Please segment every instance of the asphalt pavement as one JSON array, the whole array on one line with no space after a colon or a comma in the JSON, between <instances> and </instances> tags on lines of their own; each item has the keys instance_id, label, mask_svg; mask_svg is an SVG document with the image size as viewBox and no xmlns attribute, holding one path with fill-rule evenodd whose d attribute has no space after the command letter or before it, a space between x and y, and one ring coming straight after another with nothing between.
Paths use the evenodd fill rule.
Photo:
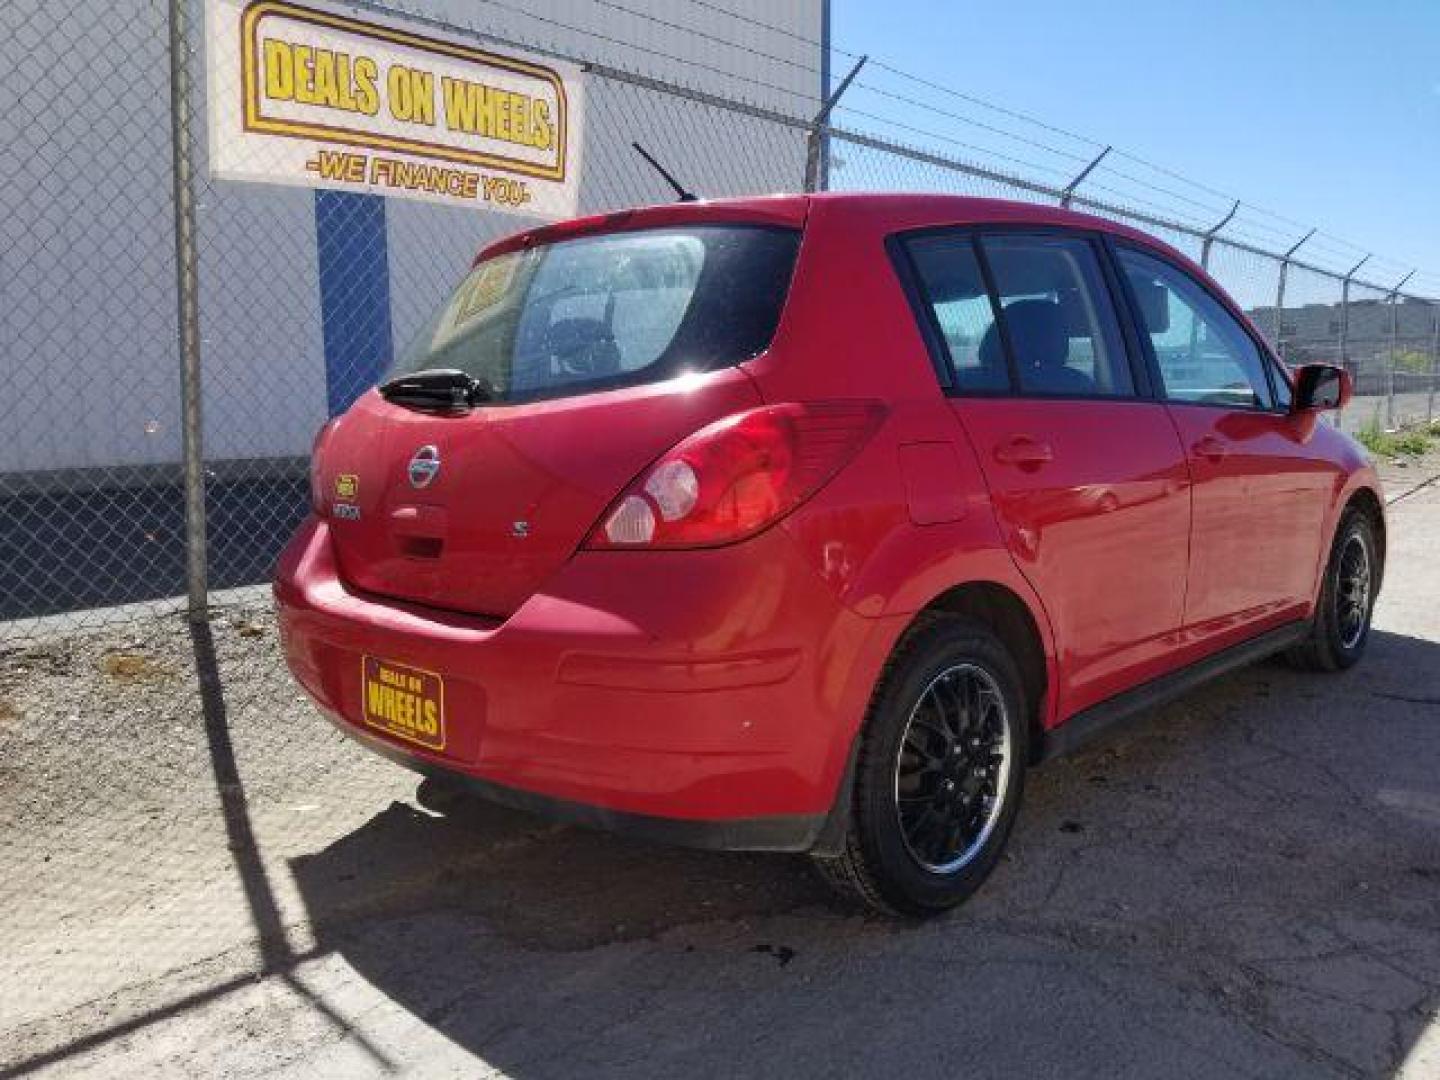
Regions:
<instances>
[{"instance_id":1,"label":"asphalt pavement","mask_svg":"<svg viewBox=\"0 0 1440 1080\"><path fill-rule=\"evenodd\" d=\"M264 610L228 609L207 635L173 620L0 655L0 1062L0 1076L246 1076L769 1077L1440 1077L1440 486L1414 467L1392 481L1390 562L1369 654L1354 672L1319 677L1264 663L1197 691L1083 754L1035 770L1010 852L986 887L958 913L921 925L866 918L834 900L801 859L683 852L550 824L452 793L367 755L334 733L287 681Z\"/></svg>"}]
</instances>

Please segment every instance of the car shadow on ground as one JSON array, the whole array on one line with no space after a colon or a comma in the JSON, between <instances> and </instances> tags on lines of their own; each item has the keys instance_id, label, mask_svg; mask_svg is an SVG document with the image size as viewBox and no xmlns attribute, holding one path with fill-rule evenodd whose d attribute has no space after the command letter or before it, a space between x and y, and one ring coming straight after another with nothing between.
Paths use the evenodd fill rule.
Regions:
<instances>
[{"instance_id":1,"label":"car shadow on ground","mask_svg":"<svg viewBox=\"0 0 1440 1080\"><path fill-rule=\"evenodd\" d=\"M687 852L556 825L484 802L431 780L420 783L415 806L396 802L335 844L291 864L322 952L334 952L387 997L490 1065L515 1076L572 1076L586 1061L597 1072L634 1070L718 1075L757 1070L798 1076L884 1068L919 1023L929 1034L919 1057L910 1042L901 1057L929 1071L983 1056L979 1070L1142 1072L1170 1061L1170 1073L1392 1074L1403 1065L1440 1004L1440 645L1376 631L1365 665L1341 676L1304 675L1270 663L1236 674L1152 714L1075 757L1033 771L1012 850L992 879L962 911L922 926L861 917L832 896L801 858Z\"/></svg>"}]
</instances>

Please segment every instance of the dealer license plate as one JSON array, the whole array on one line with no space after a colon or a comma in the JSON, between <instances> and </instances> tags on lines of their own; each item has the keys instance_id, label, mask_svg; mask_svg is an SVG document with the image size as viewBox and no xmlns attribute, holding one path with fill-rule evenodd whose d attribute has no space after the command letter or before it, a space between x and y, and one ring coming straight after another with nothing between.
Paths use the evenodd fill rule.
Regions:
<instances>
[{"instance_id":1,"label":"dealer license plate","mask_svg":"<svg viewBox=\"0 0 1440 1080\"><path fill-rule=\"evenodd\" d=\"M362 687L364 718L367 725L394 737L437 751L443 750L445 745L444 692L442 677L434 673L367 656L362 660Z\"/></svg>"}]
</instances>

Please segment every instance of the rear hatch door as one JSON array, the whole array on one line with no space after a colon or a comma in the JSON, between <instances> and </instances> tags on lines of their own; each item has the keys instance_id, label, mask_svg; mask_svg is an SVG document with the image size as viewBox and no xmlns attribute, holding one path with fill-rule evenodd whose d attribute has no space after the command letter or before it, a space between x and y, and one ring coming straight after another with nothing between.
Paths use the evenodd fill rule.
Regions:
<instances>
[{"instance_id":1,"label":"rear hatch door","mask_svg":"<svg viewBox=\"0 0 1440 1080\"><path fill-rule=\"evenodd\" d=\"M329 519L341 576L362 591L501 619L512 613L579 547L611 501L644 467L689 433L727 414L762 404L757 389L739 365L768 347L779 320L800 237L793 225L705 221L580 234L511 249L480 261L402 357L389 380L392 390L370 390L321 437L313 470L319 511ZM393 390L406 377L410 385L471 386L448 404Z\"/></svg>"}]
</instances>

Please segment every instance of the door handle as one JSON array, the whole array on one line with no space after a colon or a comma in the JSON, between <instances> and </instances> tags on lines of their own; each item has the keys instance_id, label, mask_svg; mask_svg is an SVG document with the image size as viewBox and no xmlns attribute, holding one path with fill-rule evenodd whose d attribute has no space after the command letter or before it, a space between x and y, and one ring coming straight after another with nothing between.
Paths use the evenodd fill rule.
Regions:
<instances>
[{"instance_id":1,"label":"door handle","mask_svg":"<svg viewBox=\"0 0 1440 1080\"><path fill-rule=\"evenodd\" d=\"M1053 460L1053 450L1049 443L1038 441L1028 436L1015 436L996 446L994 453L995 460L1000 463L1019 466L1023 468L1036 468Z\"/></svg>"},{"instance_id":2,"label":"door handle","mask_svg":"<svg viewBox=\"0 0 1440 1080\"><path fill-rule=\"evenodd\" d=\"M1195 442L1192 447L1192 453L1196 456L1216 463L1228 455L1228 449L1225 443L1217 437L1207 434Z\"/></svg>"}]
</instances>

